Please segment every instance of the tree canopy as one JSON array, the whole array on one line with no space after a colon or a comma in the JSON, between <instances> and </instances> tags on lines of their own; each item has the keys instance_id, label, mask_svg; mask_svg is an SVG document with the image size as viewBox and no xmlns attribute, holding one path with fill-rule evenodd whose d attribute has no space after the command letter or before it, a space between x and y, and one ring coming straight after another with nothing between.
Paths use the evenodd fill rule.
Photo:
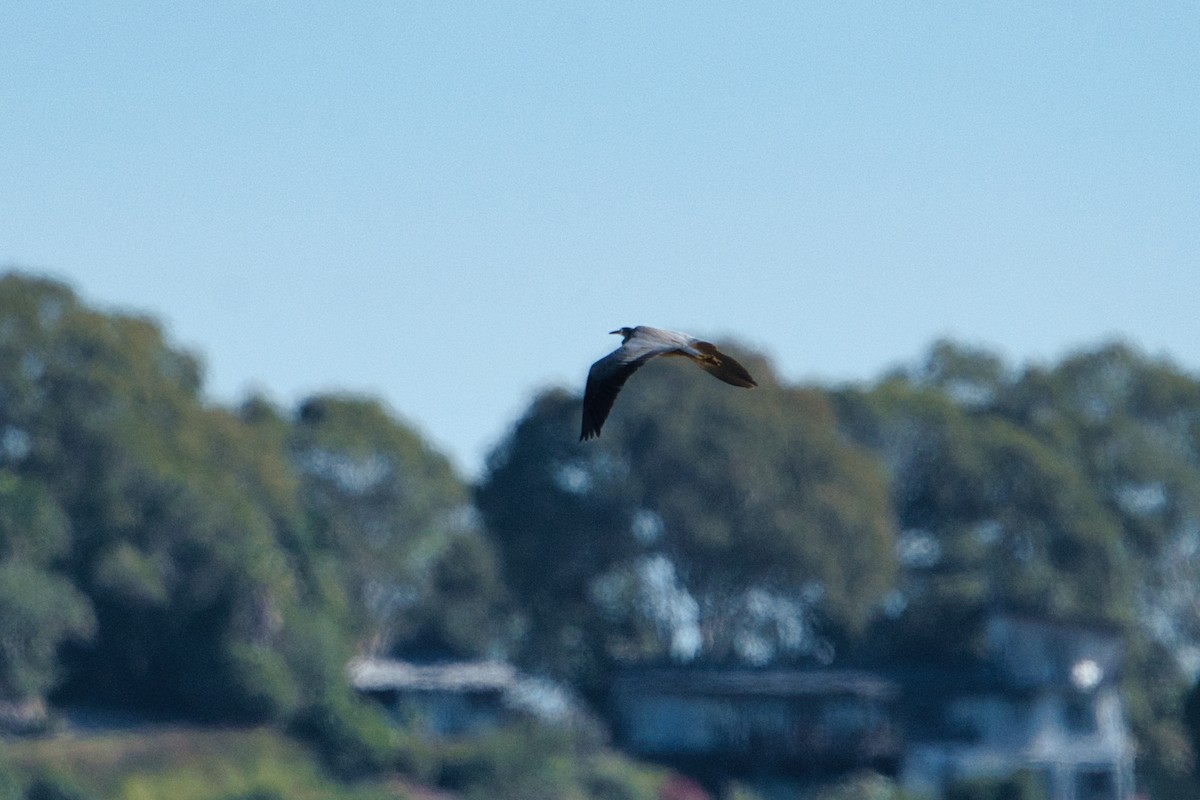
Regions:
<instances>
[{"instance_id":1,"label":"tree canopy","mask_svg":"<svg viewBox=\"0 0 1200 800\"><path fill-rule=\"evenodd\" d=\"M917 367L892 374L873 385L840 390L835 397L842 425L851 436L880 455L888 469L899 526L900 579L870 642L877 655L925 658L971 657L981 610L997 606L1018 607L1060 617L1119 625L1125 632L1127 668L1124 694L1147 762L1167 769L1166 783L1178 783L1192 762L1179 721L1182 694L1200 672L1200 397L1200 381L1168 363L1116 342L1073 354L1058 363L1011 370L989 352L940 341Z\"/></svg>"},{"instance_id":2,"label":"tree canopy","mask_svg":"<svg viewBox=\"0 0 1200 800\"><path fill-rule=\"evenodd\" d=\"M497 637L488 627L502 616L503 593L492 549L475 526L467 491L444 456L433 451L419 436L376 400L352 396L325 395L308 398L300 407L288 436L287 451L299 478L304 509L317 545L337 554L342 584L350 593L356 626L374 651L406 650L434 654L466 656L486 652Z\"/></svg>"},{"instance_id":3,"label":"tree canopy","mask_svg":"<svg viewBox=\"0 0 1200 800\"><path fill-rule=\"evenodd\" d=\"M965 392L957 402L944 388L897 376L867 390L843 390L837 398L844 427L879 454L890 470L892 499L900 527L898 554L904 567L896 592L890 599L890 615L898 620L896 644L916 654L974 647L968 632L982 609L996 606L1015 607L1061 617L1127 620L1132 588L1119 526L1070 459L1030 431L979 403L982 392Z\"/></svg>"},{"instance_id":4,"label":"tree canopy","mask_svg":"<svg viewBox=\"0 0 1200 800\"><path fill-rule=\"evenodd\" d=\"M333 393L310 397L291 410L254 396L232 409L205 400L200 360L170 342L154 319L91 308L61 283L12 272L0 278L0 705L39 704L46 696L203 719L290 721L296 730L325 731L346 764L369 757L349 732L362 723L345 688L345 663L353 651L456 658L498 653L596 690L614 663L665 659L755 663L972 659L983 613L999 606L1120 627L1128 660L1125 694L1147 763L1161 766L1165 785L1191 770L1200 668L1200 379L1117 342L1018 369L988 351L939 341L919 363L867 384L830 388L790 385L759 354L736 352L761 385L740 391L671 362L648 364L625 389L600 440L578 443L580 398L562 389L539 393L492 454L479 484L469 488L415 429L375 398Z\"/></svg>"},{"instance_id":5,"label":"tree canopy","mask_svg":"<svg viewBox=\"0 0 1200 800\"><path fill-rule=\"evenodd\" d=\"M612 658L740 658L753 661L824 654L833 638L860 630L890 583L894 565L891 520L884 477L871 456L840 435L830 405L819 391L782 387L763 358L745 357L761 388L738 393L698 372L655 363L638 372L599 441L580 443L569 432L578 428L579 398L556 390L540 396L493 455L476 497L482 516L502 555L508 587L529 613L533 658L570 674L599 670Z\"/></svg>"},{"instance_id":6,"label":"tree canopy","mask_svg":"<svg viewBox=\"0 0 1200 800\"><path fill-rule=\"evenodd\" d=\"M0 280L0 612L0 700L11 703L42 696L62 678L59 694L69 699L206 719L286 718L345 689L344 668L351 651L380 636L389 620L365 614L372 585L429 584L423 570L457 546L451 534L468 494L446 461L372 400L315 397L290 416L258 398L230 410L204 401L199 360L170 344L152 319L90 309L62 284L13 273Z\"/></svg>"}]
</instances>

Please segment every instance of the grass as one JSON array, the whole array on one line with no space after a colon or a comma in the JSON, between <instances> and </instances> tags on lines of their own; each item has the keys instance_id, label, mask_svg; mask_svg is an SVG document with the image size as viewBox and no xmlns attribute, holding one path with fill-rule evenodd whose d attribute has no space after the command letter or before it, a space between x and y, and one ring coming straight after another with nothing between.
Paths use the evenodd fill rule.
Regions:
<instances>
[{"instance_id":1,"label":"grass","mask_svg":"<svg viewBox=\"0 0 1200 800\"><path fill-rule=\"evenodd\" d=\"M656 800L671 777L667 770L635 762L607 748L600 739L532 725L518 725L459 740L431 740L408 731L401 735L390 775L353 783L342 782L323 769L314 751L275 728L230 729L177 725L158 725L128 731L67 735L0 742L0 773L6 763L23 785L41 777L72 791L46 796L115 800L435 800ZM0 800L10 796L0 784Z\"/></svg>"},{"instance_id":2,"label":"grass","mask_svg":"<svg viewBox=\"0 0 1200 800\"><path fill-rule=\"evenodd\" d=\"M81 737L69 736L9 742L3 750L16 773L27 780L40 775L50 775L73 786L89 797L117 800L221 800L250 796L283 800L392 800L409 797L398 786L380 781L350 785L338 783L323 773L308 749L270 728L242 729L216 729L173 726Z\"/></svg>"}]
</instances>

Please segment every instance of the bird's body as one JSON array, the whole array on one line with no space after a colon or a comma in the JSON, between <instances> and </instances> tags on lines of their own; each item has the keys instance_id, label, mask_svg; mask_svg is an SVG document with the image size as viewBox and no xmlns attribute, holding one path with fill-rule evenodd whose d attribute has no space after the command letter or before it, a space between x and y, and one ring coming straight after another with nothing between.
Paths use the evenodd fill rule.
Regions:
<instances>
[{"instance_id":1,"label":"bird's body","mask_svg":"<svg viewBox=\"0 0 1200 800\"><path fill-rule=\"evenodd\" d=\"M735 360L721 352L712 344L687 334L645 326L622 328L611 333L623 335L622 345L616 350L593 364L589 371L584 396L581 441L598 436L618 394L630 376L654 356L681 356L689 358L711 374L723 381L735 386L750 388L757 385L746 369Z\"/></svg>"}]
</instances>

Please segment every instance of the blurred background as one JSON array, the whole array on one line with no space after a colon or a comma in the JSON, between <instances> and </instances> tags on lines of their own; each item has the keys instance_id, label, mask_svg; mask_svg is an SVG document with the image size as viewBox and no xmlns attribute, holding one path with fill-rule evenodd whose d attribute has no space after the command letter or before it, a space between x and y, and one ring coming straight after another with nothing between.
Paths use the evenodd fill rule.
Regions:
<instances>
[{"instance_id":1,"label":"blurred background","mask_svg":"<svg viewBox=\"0 0 1200 800\"><path fill-rule=\"evenodd\" d=\"M1200 237L1200 18L1188 4L1077 7L754 3L745 7L392 4L15 4L0 9L0 647L1 797L691 797L1181 799L1200 794L1200 326L1193 308ZM606 332L636 323L683 329L737 353L761 386L742 393L677 363L651 364L629 383L598 442L576 442L586 368L620 342Z\"/></svg>"}]
</instances>

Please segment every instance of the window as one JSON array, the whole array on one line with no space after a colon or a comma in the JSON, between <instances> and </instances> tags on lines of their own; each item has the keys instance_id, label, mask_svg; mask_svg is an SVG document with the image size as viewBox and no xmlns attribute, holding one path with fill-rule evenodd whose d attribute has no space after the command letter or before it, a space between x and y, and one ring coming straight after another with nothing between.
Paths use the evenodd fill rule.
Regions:
<instances>
[{"instance_id":1,"label":"window","mask_svg":"<svg viewBox=\"0 0 1200 800\"><path fill-rule=\"evenodd\" d=\"M1110 768L1098 767L1089 767L1078 772L1075 777L1075 794L1076 800L1118 800L1117 793L1117 784L1114 772Z\"/></svg>"},{"instance_id":2,"label":"window","mask_svg":"<svg viewBox=\"0 0 1200 800\"><path fill-rule=\"evenodd\" d=\"M1095 733L1097 729L1097 717L1095 707L1090 696L1082 695L1071 695L1064 698L1063 715L1063 722L1068 732L1077 735L1086 735Z\"/></svg>"}]
</instances>

